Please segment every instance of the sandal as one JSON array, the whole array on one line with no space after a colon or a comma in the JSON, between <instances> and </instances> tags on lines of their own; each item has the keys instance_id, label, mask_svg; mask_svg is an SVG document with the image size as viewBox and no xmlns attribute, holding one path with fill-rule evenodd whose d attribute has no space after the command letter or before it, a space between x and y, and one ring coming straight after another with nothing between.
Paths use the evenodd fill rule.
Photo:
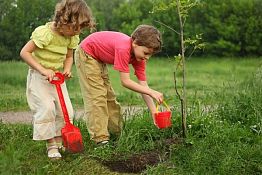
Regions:
<instances>
[{"instance_id":1,"label":"sandal","mask_svg":"<svg viewBox=\"0 0 262 175\"><path fill-rule=\"evenodd\" d=\"M60 153L59 154L59 150L57 146L55 145L51 146L50 145L47 149L48 158L55 159L61 159L62 157Z\"/></svg>"},{"instance_id":2,"label":"sandal","mask_svg":"<svg viewBox=\"0 0 262 175\"><path fill-rule=\"evenodd\" d=\"M56 142L56 146L58 147L59 152L65 152L66 150L67 149L63 146L62 142Z\"/></svg>"},{"instance_id":3,"label":"sandal","mask_svg":"<svg viewBox=\"0 0 262 175\"><path fill-rule=\"evenodd\" d=\"M62 145L60 146L58 146L58 150L61 152L65 152L66 150L66 148Z\"/></svg>"}]
</instances>

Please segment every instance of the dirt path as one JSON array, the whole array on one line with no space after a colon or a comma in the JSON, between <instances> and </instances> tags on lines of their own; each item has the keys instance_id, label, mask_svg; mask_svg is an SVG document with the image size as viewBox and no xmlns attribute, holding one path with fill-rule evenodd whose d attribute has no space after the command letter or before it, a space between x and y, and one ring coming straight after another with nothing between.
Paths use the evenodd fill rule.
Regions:
<instances>
[{"instance_id":1,"label":"dirt path","mask_svg":"<svg viewBox=\"0 0 262 175\"><path fill-rule=\"evenodd\" d=\"M33 114L33 112L29 111L23 111L15 112L11 111L9 112L0 112L0 121L2 121L4 123L31 123ZM76 112L76 118L81 118L83 115L84 111L83 110L79 110L77 111Z\"/></svg>"},{"instance_id":2,"label":"dirt path","mask_svg":"<svg viewBox=\"0 0 262 175\"><path fill-rule=\"evenodd\" d=\"M0 121L2 121L4 123L13 123L11 124L18 123L23 123L30 124L32 120L33 112L29 111L20 111L18 112L10 111L8 112L0 112ZM123 113L127 116L131 116L138 112L140 112L145 108L135 106L133 107L123 107ZM75 110L75 118L78 119L82 118L84 114L84 110L82 109L79 109Z\"/></svg>"}]
</instances>

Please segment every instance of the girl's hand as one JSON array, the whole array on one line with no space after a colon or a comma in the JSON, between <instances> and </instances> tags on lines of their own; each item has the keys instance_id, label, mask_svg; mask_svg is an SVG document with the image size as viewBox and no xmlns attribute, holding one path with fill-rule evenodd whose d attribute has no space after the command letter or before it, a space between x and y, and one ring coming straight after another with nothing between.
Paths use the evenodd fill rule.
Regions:
<instances>
[{"instance_id":1,"label":"girl's hand","mask_svg":"<svg viewBox=\"0 0 262 175\"><path fill-rule=\"evenodd\" d=\"M40 73L44 76L45 76L48 81L52 81L55 75L55 72L51 69L42 69L44 70Z\"/></svg>"},{"instance_id":2,"label":"girl's hand","mask_svg":"<svg viewBox=\"0 0 262 175\"><path fill-rule=\"evenodd\" d=\"M71 71L68 71L64 70L63 74L65 77L65 79L69 79L72 78L72 74Z\"/></svg>"}]
</instances>

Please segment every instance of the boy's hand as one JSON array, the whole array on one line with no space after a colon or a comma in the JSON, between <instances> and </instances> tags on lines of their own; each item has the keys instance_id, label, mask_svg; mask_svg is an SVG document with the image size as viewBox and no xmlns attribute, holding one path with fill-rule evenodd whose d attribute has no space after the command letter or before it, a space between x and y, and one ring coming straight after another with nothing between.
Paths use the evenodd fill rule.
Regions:
<instances>
[{"instance_id":1,"label":"boy's hand","mask_svg":"<svg viewBox=\"0 0 262 175\"><path fill-rule=\"evenodd\" d=\"M151 97L154 98L160 105L163 101L164 97L162 93L158 92L159 91L152 90Z\"/></svg>"},{"instance_id":2,"label":"boy's hand","mask_svg":"<svg viewBox=\"0 0 262 175\"><path fill-rule=\"evenodd\" d=\"M157 126L155 119L154 115L155 117L155 113L153 113L151 114L153 121L154 125Z\"/></svg>"}]
</instances>

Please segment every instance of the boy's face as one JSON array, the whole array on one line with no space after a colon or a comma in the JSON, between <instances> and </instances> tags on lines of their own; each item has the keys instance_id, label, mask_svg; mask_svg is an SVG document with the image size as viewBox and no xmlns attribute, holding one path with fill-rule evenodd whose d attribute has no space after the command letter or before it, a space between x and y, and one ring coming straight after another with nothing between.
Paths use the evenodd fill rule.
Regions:
<instances>
[{"instance_id":1,"label":"boy's face","mask_svg":"<svg viewBox=\"0 0 262 175\"><path fill-rule=\"evenodd\" d=\"M148 48L144 46L140 46L138 45L134 42L132 42L133 52L135 57L137 61L148 60L149 60L149 59L153 54L153 50L152 48Z\"/></svg>"}]
</instances>

